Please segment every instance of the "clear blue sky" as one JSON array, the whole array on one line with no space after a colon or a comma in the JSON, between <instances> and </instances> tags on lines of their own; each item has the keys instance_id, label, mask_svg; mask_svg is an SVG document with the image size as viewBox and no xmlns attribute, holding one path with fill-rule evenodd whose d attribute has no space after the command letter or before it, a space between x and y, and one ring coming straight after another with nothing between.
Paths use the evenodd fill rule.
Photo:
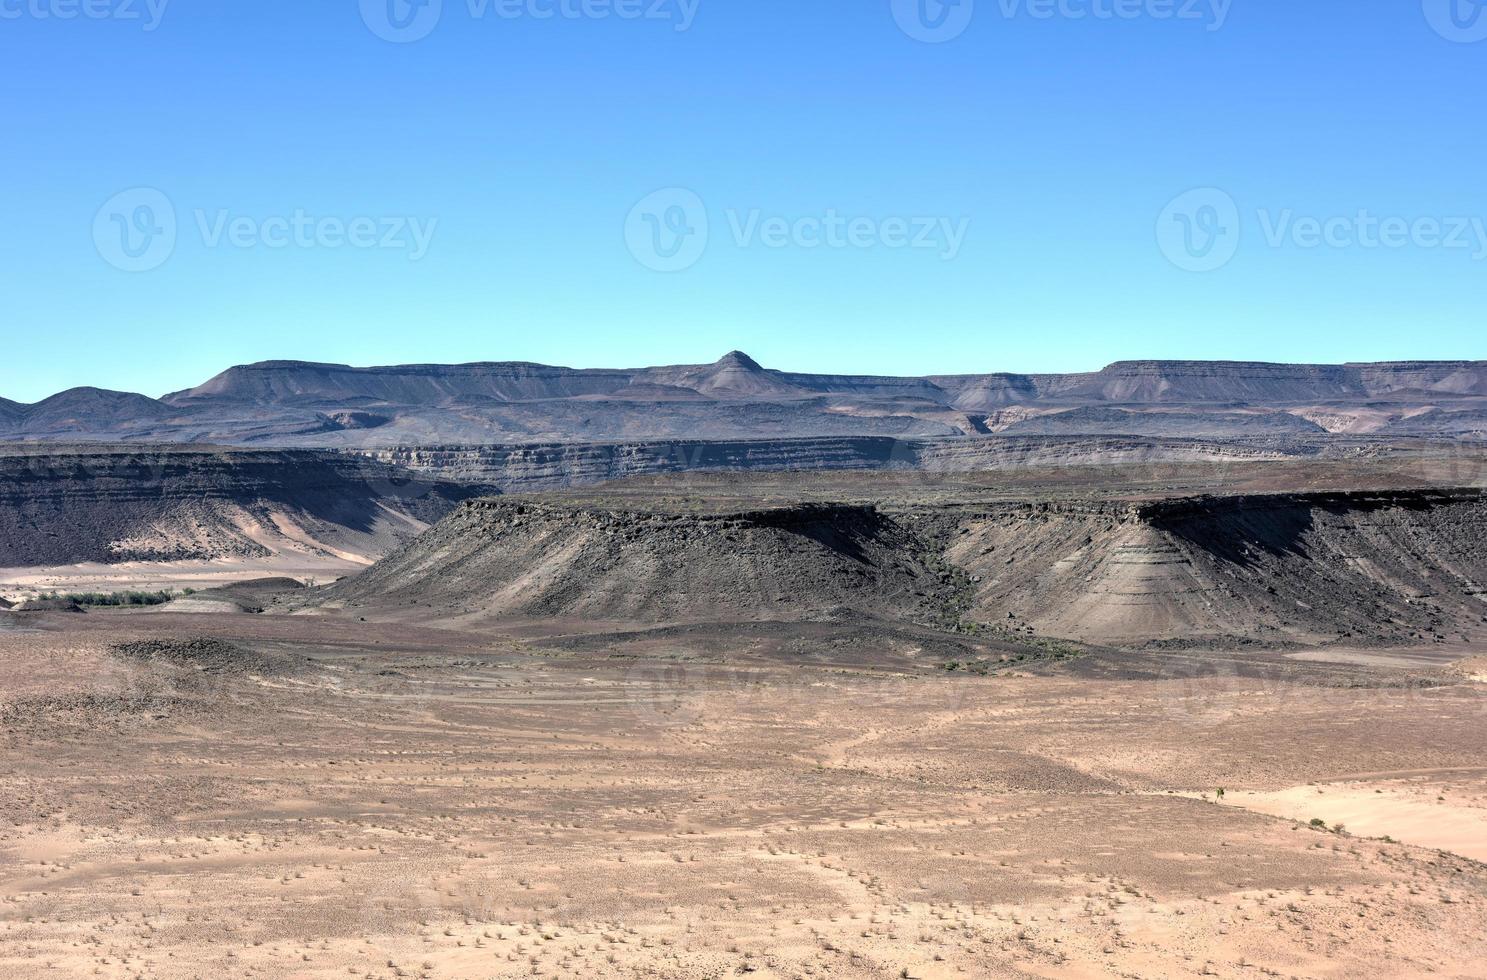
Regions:
<instances>
[{"instance_id":1,"label":"clear blue sky","mask_svg":"<svg viewBox=\"0 0 1487 980\"><path fill-rule=\"evenodd\" d=\"M560 0L444 1L436 23L400 6L422 39L387 42L386 0L171 2L148 31L154 0L0 0L1 395L26 402L80 383L158 394L197 383L230 364L285 357L361 364L521 359L588 367L708 361L735 347L781 369L908 373L1091 369L1118 358L1175 357L1322 361L1486 357L1487 241L1446 249L1429 236L1390 248L1359 245L1356 223L1333 228L1336 245L1307 248L1296 218L1487 219L1484 24L1464 0L1453 23L1434 0L1232 0L1220 24L1210 0L1193 2L1194 19L1160 19L1161 0L1135 4L1136 19L1035 15L1037 0L984 0L946 12L954 40L916 41L911 4L794 0L698 0L684 31L679 0L642 0L663 18L537 17ZM1238 251L1216 271L1191 272L1159 248L1158 220L1173 197L1204 186L1222 189L1238 208ZM707 248L680 272L656 272L629 250L635 204L661 188L684 188L703 203ZM348 247L332 232L308 246L263 244L298 213L316 219L413 217L435 226L426 250ZM110 237L131 234L138 198L99 213L122 190L160 190L178 223L169 257L147 272L120 271ZM734 235L756 210L759 218L862 219L867 247L804 247L810 228L775 247ZM959 250L891 247L893 219L928 218L965 231ZM242 248L210 234L221 220L246 219ZM1109 11L1118 0L1062 0L1070 13ZM88 2L110 17L56 17ZM1277 245L1266 232L1291 212Z\"/></svg>"}]
</instances>

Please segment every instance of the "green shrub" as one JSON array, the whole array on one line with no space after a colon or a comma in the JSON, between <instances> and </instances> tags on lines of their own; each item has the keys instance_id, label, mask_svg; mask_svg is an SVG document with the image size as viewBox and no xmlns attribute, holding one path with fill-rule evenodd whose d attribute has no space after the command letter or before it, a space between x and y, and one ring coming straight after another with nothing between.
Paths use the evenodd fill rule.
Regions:
<instances>
[{"instance_id":1,"label":"green shrub","mask_svg":"<svg viewBox=\"0 0 1487 980\"><path fill-rule=\"evenodd\" d=\"M41 598L49 600L69 600L81 606L108 607L137 606L148 606L165 604L178 596L169 590L151 591L126 590L117 592L53 593L44 594Z\"/></svg>"}]
</instances>

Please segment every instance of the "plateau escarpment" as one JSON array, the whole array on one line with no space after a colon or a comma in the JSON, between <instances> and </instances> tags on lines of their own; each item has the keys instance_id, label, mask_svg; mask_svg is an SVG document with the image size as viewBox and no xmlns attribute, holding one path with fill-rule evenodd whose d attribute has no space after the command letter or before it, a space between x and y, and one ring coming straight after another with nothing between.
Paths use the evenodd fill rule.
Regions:
<instances>
[{"instance_id":1,"label":"plateau escarpment","mask_svg":"<svg viewBox=\"0 0 1487 980\"><path fill-rule=\"evenodd\" d=\"M425 529L461 501L493 490L445 482L372 460L305 451L244 451L220 449L70 447L0 452L0 568L99 562L262 558L284 553L333 557L365 565Z\"/></svg>"},{"instance_id":2,"label":"plateau escarpment","mask_svg":"<svg viewBox=\"0 0 1487 980\"><path fill-rule=\"evenodd\" d=\"M508 492L548 491L638 477L685 473L823 471L922 471L930 473L964 473L1036 466L1269 461L1314 457L1334 452L1333 448L1285 438L1218 444L1206 440L1130 437L1007 436L990 439L957 439L858 437L738 440L676 440L611 443L563 443L468 446L411 446L357 451L370 458L432 475L498 486Z\"/></svg>"}]
</instances>

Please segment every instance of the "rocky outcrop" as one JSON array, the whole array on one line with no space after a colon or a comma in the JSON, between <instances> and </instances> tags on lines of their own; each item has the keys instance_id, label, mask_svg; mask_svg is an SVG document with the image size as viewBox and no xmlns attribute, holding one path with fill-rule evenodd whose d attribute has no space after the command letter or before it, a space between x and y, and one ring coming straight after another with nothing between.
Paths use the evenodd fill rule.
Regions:
<instances>
[{"instance_id":1,"label":"rocky outcrop","mask_svg":"<svg viewBox=\"0 0 1487 980\"><path fill-rule=\"evenodd\" d=\"M429 616L474 619L511 616L651 623L798 619L849 614L873 619L940 620L953 615L958 582L926 556L918 533L869 506L806 505L701 514L679 510L611 510L600 507L496 499L469 502L426 534L362 574L331 587L325 601L374 615L402 615L409 606Z\"/></svg>"}]
</instances>

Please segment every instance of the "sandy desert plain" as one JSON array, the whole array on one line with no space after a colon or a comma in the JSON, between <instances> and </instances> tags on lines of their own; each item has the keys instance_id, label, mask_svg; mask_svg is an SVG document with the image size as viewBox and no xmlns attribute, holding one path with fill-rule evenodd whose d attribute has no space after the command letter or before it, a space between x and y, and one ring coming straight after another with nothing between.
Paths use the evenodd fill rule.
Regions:
<instances>
[{"instance_id":1,"label":"sandy desert plain","mask_svg":"<svg viewBox=\"0 0 1487 980\"><path fill-rule=\"evenodd\" d=\"M1459 460L1437 471L1292 464L980 474L860 474L679 477L466 502L426 534L334 586L309 589L271 578L144 609L0 611L0 976L13 977L1160 977L1478 977L1487 975L1487 577L1487 500L1461 482ZM237 562L232 577L257 580L287 566ZM158 584L160 570L139 564L139 582Z\"/></svg>"}]
</instances>

